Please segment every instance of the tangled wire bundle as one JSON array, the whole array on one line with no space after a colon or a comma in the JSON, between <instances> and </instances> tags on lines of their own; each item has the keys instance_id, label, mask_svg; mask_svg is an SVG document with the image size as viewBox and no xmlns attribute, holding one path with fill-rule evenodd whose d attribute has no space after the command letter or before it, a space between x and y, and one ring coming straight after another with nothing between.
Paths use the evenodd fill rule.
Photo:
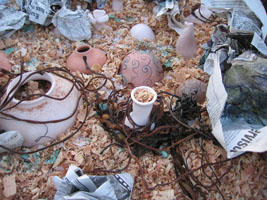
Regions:
<instances>
[{"instance_id":1,"label":"tangled wire bundle","mask_svg":"<svg viewBox=\"0 0 267 200\"><path fill-rule=\"evenodd\" d=\"M219 145L214 137L210 133L210 128L202 122L201 116L206 110L197 105L194 94L191 96L184 95L180 97L173 94L162 91L158 93L158 97L151 114L149 123L145 127L130 128L124 125L126 116L133 125L134 123L130 116L132 105L128 89L116 90L114 82L103 74L98 73L90 69L86 61L86 57L84 57L84 61L88 69L92 72L92 76L90 80L86 82L79 76L73 75L68 69L56 67L39 70L34 72L42 74L46 72L55 74L72 82L73 86L67 95L63 99L71 92L74 87L81 93L79 99L83 99L84 105L86 105L86 112L84 118L76 130L61 140L54 142L47 146L33 151L19 151L8 148L0 144L0 147L5 149L12 153L19 154L31 154L37 152L66 141L79 132L88 118L89 110L90 106L93 106L98 115L96 116L100 121L105 129L116 140L101 151L103 153L114 145L122 147L128 152L129 159L127 165L117 170L99 169L95 169L89 173L118 173L128 168L132 158L138 164L145 190L151 191L157 187L173 183L178 181L185 194L190 198L195 199L200 196L205 197L205 192L199 188L203 188L207 191L217 189L224 200L224 198L219 188L221 178L230 171L231 165L227 171L219 176L215 173L214 166L218 167L229 161L228 159L214 163L210 163L206 152L202 144L200 144L202 159L200 167L192 169L189 168L187 161L190 154L186 157L184 157L179 147L184 142L196 137L201 137L201 141L206 140L212 140L214 144ZM163 152L169 152L172 156L177 178L169 182L156 184L154 187L150 187L144 178L144 171L138 158L150 151L160 155ZM13 89L9 94L4 95L5 89L13 78L17 76L22 76L24 69L22 62L20 74L14 74L1 69L1 76L8 76L8 80L5 85L1 88L0 98L0 114L5 117L5 111L9 102L14 98ZM99 90L104 87L109 80L112 83L113 89L107 100L100 99L98 93ZM210 185L203 185L193 173L199 169L210 179ZM89 99L89 93L94 93L97 100L91 105ZM65 119L61 119L56 121L43 122L24 120L30 123L54 123ZM24 99L20 100L14 107L23 101L30 99L35 95L29 95ZM195 128L191 125L193 121L197 121L200 128ZM207 168L212 171L212 175L206 173ZM101 83L96 87L93 82L97 81ZM20 81L16 87L25 84ZM48 98L54 98L43 94L38 96L44 96ZM13 116L7 116L19 120ZM78 110L78 103L75 109ZM63 98L55 100L60 101Z\"/></svg>"}]
</instances>

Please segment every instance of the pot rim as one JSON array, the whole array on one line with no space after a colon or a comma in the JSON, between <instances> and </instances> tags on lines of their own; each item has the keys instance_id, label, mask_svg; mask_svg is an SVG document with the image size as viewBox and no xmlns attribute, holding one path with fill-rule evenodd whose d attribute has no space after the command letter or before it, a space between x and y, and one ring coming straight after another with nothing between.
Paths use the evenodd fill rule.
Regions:
<instances>
[{"instance_id":1,"label":"pot rim","mask_svg":"<svg viewBox=\"0 0 267 200\"><path fill-rule=\"evenodd\" d=\"M133 101L135 103L141 106L147 106L152 104L156 101L157 97L157 95L156 91L152 88L148 86L138 86L140 87L135 87L131 92L131 98ZM148 102L141 102L137 100L134 96L135 92L139 89L144 89L149 91L153 93L154 95L152 100Z\"/></svg>"},{"instance_id":2,"label":"pot rim","mask_svg":"<svg viewBox=\"0 0 267 200\"><path fill-rule=\"evenodd\" d=\"M43 75L39 74L32 74L35 72L27 72L22 75L21 84L19 84L16 88L10 95L14 95L15 92L22 86L28 82L32 80L45 80L50 82L51 84L51 86L50 89L44 94L50 97L55 88L55 84L56 84L55 78L52 74L45 72ZM23 105L29 105L37 103L44 100L46 97L42 96L38 98L33 100L22 101L20 104ZM21 76L18 76L9 83L11 84L8 85L6 94L8 94L19 81L20 77ZM20 102L20 100L18 100L13 97L11 101L11 102L16 104Z\"/></svg>"},{"instance_id":3,"label":"pot rim","mask_svg":"<svg viewBox=\"0 0 267 200\"><path fill-rule=\"evenodd\" d=\"M83 45L76 47L75 52L78 54L82 55L92 50L92 47L90 45L84 44L86 45ZM88 50L82 52L78 52L80 51L78 50L84 48L88 48Z\"/></svg>"}]
</instances>

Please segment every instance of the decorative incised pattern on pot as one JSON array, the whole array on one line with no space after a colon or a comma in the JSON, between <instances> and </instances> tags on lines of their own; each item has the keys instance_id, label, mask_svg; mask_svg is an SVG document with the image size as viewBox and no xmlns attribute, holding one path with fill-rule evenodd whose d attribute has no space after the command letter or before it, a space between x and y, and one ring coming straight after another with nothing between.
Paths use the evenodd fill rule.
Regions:
<instances>
[{"instance_id":1,"label":"decorative incised pattern on pot","mask_svg":"<svg viewBox=\"0 0 267 200\"><path fill-rule=\"evenodd\" d=\"M126 82L126 84L131 84L135 87L144 85L145 86L153 86L154 83L160 81L163 77L163 72L162 67L160 63L157 59L156 57L149 53L145 52L137 51L135 51L125 57L122 63L120 71Z\"/></svg>"}]
</instances>

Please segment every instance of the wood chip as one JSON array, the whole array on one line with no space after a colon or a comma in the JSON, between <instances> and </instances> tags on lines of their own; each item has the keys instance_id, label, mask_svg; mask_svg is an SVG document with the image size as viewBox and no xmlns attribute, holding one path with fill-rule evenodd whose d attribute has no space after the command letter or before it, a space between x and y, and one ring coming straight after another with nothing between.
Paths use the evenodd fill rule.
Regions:
<instances>
[{"instance_id":1,"label":"wood chip","mask_svg":"<svg viewBox=\"0 0 267 200\"><path fill-rule=\"evenodd\" d=\"M15 175L10 175L12 176L5 176L3 179L3 187L4 185L3 195L7 198L9 198L15 195L17 191L16 181L15 179Z\"/></svg>"}]
</instances>

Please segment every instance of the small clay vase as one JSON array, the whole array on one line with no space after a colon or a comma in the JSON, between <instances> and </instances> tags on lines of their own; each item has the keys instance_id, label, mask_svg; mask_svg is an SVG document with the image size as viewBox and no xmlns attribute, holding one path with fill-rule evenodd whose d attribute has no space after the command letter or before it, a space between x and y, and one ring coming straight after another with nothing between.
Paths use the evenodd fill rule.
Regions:
<instances>
[{"instance_id":1,"label":"small clay vase","mask_svg":"<svg viewBox=\"0 0 267 200\"><path fill-rule=\"evenodd\" d=\"M98 31L102 30L106 27L105 23L109 20L109 17L105 10L104 10L97 9L93 11L93 14L89 13L88 16L93 24L94 24L95 29Z\"/></svg>"},{"instance_id":2,"label":"small clay vase","mask_svg":"<svg viewBox=\"0 0 267 200\"><path fill-rule=\"evenodd\" d=\"M130 114L131 117L135 124L136 124L139 126L144 126L148 124L150 115L153 107L153 105L157 98L157 94L153 88L145 86L141 86L133 89L131 93L131 98L133 102L132 109L133 107L133 111ZM144 89L154 94L153 98L148 102L141 102L136 99L135 96L136 91L140 89ZM130 122L126 116L125 122L125 126L126 125L131 128L135 127L130 123Z\"/></svg>"},{"instance_id":3,"label":"small clay vase","mask_svg":"<svg viewBox=\"0 0 267 200\"><path fill-rule=\"evenodd\" d=\"M186 25L187 27L183 30L178 39L176 43L176 53L182 56L186 59L191 58L195 56L197 51L197 43L194 34L194 27L193 23L186 23Z\"/></svg>"},{"instance_id":4,"label":"small clay vase","mask_svg":"<svg viewBox=\"0 0 267 200\"><path fill-rule=\"evenodd\" d=\"M86 56L88 65L90 68L94 65L96 64L100 66L101 68L106 62L106 57L105 53L101 50L96 48L93 48L89 45L83 45L78 47L77 47L72 54L68 57L67 62L67 67L72 71L78 71L82 73L92 74L91 73L91 71L87 68L86 67L83 57Z\"/></svg>"},{"instance_id":5,"label":"small clay vase","mask_svg":"<svg viewBox=\"0 0 267 200\"><path fill-rule=\"evenodd\" d=\"M199 104L205 103L204 102L206 98L206 93L207 87L203 82L196 79L188 79L179 86L176 91L176 94L181 97L184 94L188 96L196 95L196 99Z\"/></svg>"},{"instance_id":6,"label":"small clay vase","mask_svg":"<svg viewBox=\"0 0 267 200\"><path fill-rule=\"evenodd\" d=\"M164 76L164 74L161 63L159 61L155 56L147 52L139 51L133 51L133 52L126 56L123 60L120 67L120 74L122 75L125 82L125 85L128 84L128 88L131 88L141 86L152 86L157 82L162 80Z\"/></svg>"},{"instance_id":7,"label":"small clay vase","mask_svg":"<svg viewBox=\"0 0 267 200\"><path fill-rule=\"evenodd\" d=\"M0 68L10 71L12 67L8 60L8 58L6 54L4 52L0 51Z\"/></svg>"}]
</instances>

